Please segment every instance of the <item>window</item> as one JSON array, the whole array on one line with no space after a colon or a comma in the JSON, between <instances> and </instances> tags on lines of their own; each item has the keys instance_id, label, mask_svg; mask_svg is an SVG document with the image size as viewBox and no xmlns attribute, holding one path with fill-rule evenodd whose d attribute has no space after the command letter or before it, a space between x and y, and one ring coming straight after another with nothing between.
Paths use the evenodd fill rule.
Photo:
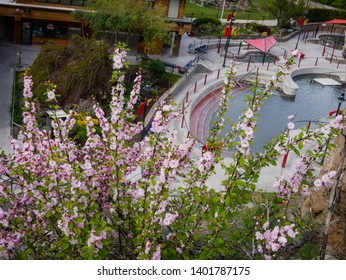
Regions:
<instances>
[{"instance_id":1,"label":"window","mask_svg":"<svg viewBox=\"0 0 346 280\"><path fill-rule=\"evenodd\" d=\"M169 1L168 16L170 18L177 18L178 16L179 7L180 3L180 0L171 0Z\"/></svg>"},{"instance_id":2,"label":"window","mask_svg":"<svg viewBox=\"0 0 346 280\"><path fill-rule=\"evenodd\" d=\"M67 39L68 28L67 24L60 23L40 22L33 22L33 32L32 36L34 37L41 38L50 38L63 39Z\"/></svg>"},{"instance_id":3,"label":"window","mask_svg":"<svg viewBox=\"0 0 346 280\"><path fill-rule=\"evenodd\" d=\"M60 4L67 5L71 5L71 0L60 0Z\"/></svg>"},{"instance_id":4,"label":"window","mask_svg":"<svg viewBox=\"0 0 346 280\"><path fill-rule=\"evenodd\" d=\"M84 0L35 0L36 2L47 3L54 4L69 5L82 6L84 4Z\"/></svg>"},{"instance_id":5,"label":"window","mask_svg":"<svg viewBox=\"0 0 346 280\"><path fill-rule=\"evenodd\" d=\"M82 0L72 0L72 5L79 6L80 6L84 5L84 1Z\"/></svg>"},{"instance_id":6,"label":"window","mask_svg":"<svg viewBox=\"0 0 346 280\"><path fill-rule=\"evenodd\" d=\"M148 7L153 8L155 4L155 0L148 0Z\"/></svg>"}]
</instances>

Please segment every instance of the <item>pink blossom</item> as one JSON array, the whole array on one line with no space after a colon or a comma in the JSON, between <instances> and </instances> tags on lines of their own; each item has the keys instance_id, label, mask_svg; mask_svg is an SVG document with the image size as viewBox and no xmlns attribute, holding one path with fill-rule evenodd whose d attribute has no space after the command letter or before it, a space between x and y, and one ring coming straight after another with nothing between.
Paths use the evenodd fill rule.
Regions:
<instances>
[{"instance_id":1,"label":"pink blossom","mask_svg":"<svg viewBox=\"0 0 346 280\"><path fill-rule=\"evenodd\" d=\"M49 100L53 100L55 98L55 94L53 90L52 90L48 92L47 95L47 96Z\"/></svg>"},{"instance_id":2,"label":"pink blossom","mask_svg":"<svg viewBox=\"0 0 346 280\"><path fill-rule=\"evenodd\" d=\"M244 113L244 114L246 117L246 118L250 119L249 118L253 117L253 111L251 109L247 109Z\"/></svg>"},{"instance_id":3,"label":"pink blossom","mask_svg":"<svg viewBox=\"0 0 346 280\"><path fill-rule=\"evenodd\" d=\"M183 249L179 247L177 247L176 250L179 254L182 254L183 253Z\"/></svg>"},{"instance_id":4,"label":"pink blossom","mask_svg":"<svg viewBox=\"0 0 346 280\"><path fill-rule=\"evenodd\" d=\"M152 246L151 242L147 241L146 244L145 250L145 254L149 254L150 250Z\"/></svg>"},{"instance_id":5,"label":"pink blossom","mask_svg":"<svg viewBox=\"0 0 346 280\"><path fill-rule=\"evenodd\" d=\"M316 190L320 189L323 184L322 180L321 179L317 179L314 181L314 185Z\"/></svg>"},{"instance_id":6,"label":"pink blossom","mask_svg":"<svg viewBox=\"0 0 346 280\"><path fill-rule=\"evenodd\" d=\"M287 125L288 129L291 130L295 128L295 124L293 122L289 122Z\"/></svg>"},{"instance_id":7,"label":"pink blossom","mask_svg":"<svg viewBox=\"0 0 346 280\"><path fill-rule=\"evenodd\" d=\"M152 257L152 260L160 260L161 258L161 244L158 244L154 253Z\"/></svg>"}]
</instances>

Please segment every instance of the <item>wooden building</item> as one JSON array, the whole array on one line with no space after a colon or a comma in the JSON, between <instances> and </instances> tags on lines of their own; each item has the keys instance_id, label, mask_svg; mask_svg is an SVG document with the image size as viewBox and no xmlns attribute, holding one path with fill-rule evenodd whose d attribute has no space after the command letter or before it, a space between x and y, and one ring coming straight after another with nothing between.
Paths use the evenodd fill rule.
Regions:
<instances>
[{"instance_id":1,"label":"wooden building","mask_svg":"<svg viewBox=\"0 0 346 280\"><path fill-rule=\"evenodd\" d=\"M84 0L0 0L0 37L11 39L16 44L23 44L32 45L43 44L48 40L63 44L67 44L70 37L74 34L79 34L88 37L87 26L81 26L81 23L72 17L71 14L75 9L81 8L84 4ZM173 55L178 57L180 47L181 35L191 30L191 21L184 18L185 0L147 0L153 5L160 3L166 8L166 15L169 20L174 22L171 28L172 35L174 38L174 44Z\"/></svg>"}]
</instances>

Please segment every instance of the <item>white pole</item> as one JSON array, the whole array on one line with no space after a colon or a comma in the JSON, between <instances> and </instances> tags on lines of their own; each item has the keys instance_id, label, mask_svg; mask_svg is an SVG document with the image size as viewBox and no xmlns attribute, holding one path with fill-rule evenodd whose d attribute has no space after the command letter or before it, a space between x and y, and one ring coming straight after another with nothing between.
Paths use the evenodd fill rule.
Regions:
<instances>
[{"instance_id":1,"label":"white pole","mask_svg":"<svg viewBox=\"0 0 346 280\"><path fill-rule=\"evenodd\" d=\"M226 0L224 0L222 8L220 20L224 19L223 18L224 11Z\"/></svg>"}]
</instances>

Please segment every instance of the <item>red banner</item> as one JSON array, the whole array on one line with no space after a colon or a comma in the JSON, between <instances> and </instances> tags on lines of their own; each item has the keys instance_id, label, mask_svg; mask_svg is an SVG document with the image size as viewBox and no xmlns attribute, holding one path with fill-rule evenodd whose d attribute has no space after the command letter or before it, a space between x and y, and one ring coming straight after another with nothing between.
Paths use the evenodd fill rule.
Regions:
<instances>
[{"instance_id":1,"label":"red banner","mask_svg":"<svg viewBox=\"0 0 346 280\"><path fill-rule=\"evenodd\" d=\"M299 18L297 26L303 26L304 20L306 19L302 18Z\"/></svg>"},{"instance_id":2,"label":"red banner","mask_svg":"<svg viewBox=\"0 0 346 280\"><path fill-rule=\"evenodd\" d=\"M143 114L145 106L146 106L146 101L145 101L141 103L138 110L137 115L137 116L141 116Z\"/></svg>"},{"instance_id":3,"label":"red banner","mask_svg":"<svg viewBox=\"0 0 346 280\"><path fill-rule=\"evenodd\" d=\"M224 36L226 37L230 36L230 31L231 31L229 26L226 26L224 32Z\"/></svg>"}]
</instances>

